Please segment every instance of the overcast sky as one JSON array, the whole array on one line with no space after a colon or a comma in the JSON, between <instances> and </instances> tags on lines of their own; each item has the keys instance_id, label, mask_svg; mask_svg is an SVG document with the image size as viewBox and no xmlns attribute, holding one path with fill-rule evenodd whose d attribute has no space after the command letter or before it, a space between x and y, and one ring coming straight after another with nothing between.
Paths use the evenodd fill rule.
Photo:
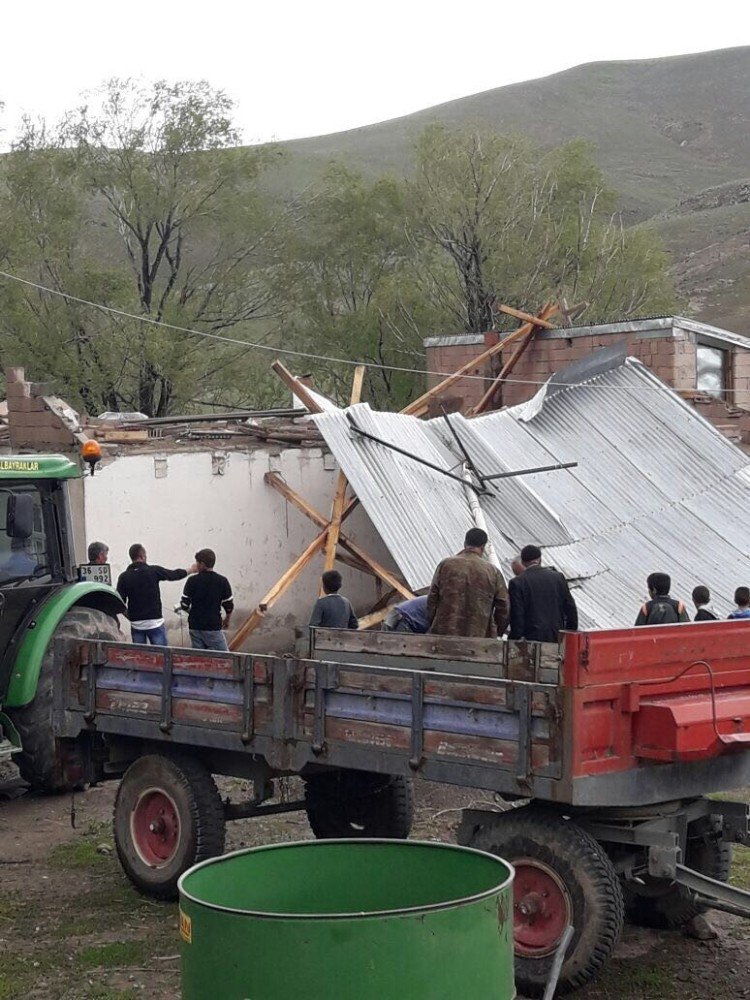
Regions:
<instances>
[{"instance_id":1,"label":"overcast sky","mask_svg":"<svg viewBox=\"0 0 750 1000\"><path fill-rule=\"evenodd\" d=\"M0 51L0 96L5 145L23 111L53 119L78 102L80 93L113 76L153 79L207 79L214 87L224 89L237 103L236 120L246 141L285 139L334 132L392 118L459 97L548 74L590 61L648 58L750 44L750 18L741 15L742 3L716 0L695 12L682 0L634 0L612 5L576 0L534 0L514 5L500 0L462 0L455 2L408 0L267 0L263 3L221 0L127 0L53 0L28 0L26 5L8 0L3 5Z\"/></svg>"}]
</instances>

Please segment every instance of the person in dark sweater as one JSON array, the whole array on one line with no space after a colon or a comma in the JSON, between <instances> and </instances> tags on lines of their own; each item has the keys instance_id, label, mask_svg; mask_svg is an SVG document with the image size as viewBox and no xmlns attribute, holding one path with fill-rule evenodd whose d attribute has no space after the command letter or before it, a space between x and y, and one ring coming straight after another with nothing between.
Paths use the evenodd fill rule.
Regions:
<instances>
[{"instance_id":1,"label":"person in dark sweater","mask_svg":"<svg viewBox=\"0 0 750 1000\"><path fill-rule=\"evenodd\" d=\"M164 581L174 581L182 579L188 575L185 569L168 570L161 566L148 564L146 551L143 545L136 543L129 548L130 565L118 578L117 589L127 608L127 615L130 622L132 642L140 644L167 645L159 584Z\"/></svg>"},{"instance_id":2,"label":"person in dark sweater","mask_svg":"<svg viewBox=\"0 0 750 1000\"><path fill-rule=\"evenodd\" d=\"M338 593L342 585L342 576L337 570L330 570L322 574L322 584L324 592L324 596L318 599L314 605L309 625L315 627L342 629L358 629L358 621L353 611L352 606L348 599Z\"/></svg>"},{"instance_id":3,"label":"person in dark sweater","mask_svg":"<svg viewBox=\"0 0 750 1000\"><path fill-rule=\"evenodd\" d=\"M520 551L524 571L510 579L508 586L510 601L510 639L557 643L560 630L576 631L578 627L578 616L577 607L564 576L558 570L541 565L542 554L539 546L527 545Z\"/></svg>"},{"instance_id":4,"label":"person in dark sweater","mask_svg":"<svg viewBox=\"0 0 750 1000\"><path fill-rule=\"evenodd\" d=\"M188 611L188 623L192 648L228 651L228 645L224 632L229 626L234 607L232 589L227 578L214 571L216 556L212 549L202 549L195 554L195 566L198 572L188 577L180 603L182 609Z\"/></svg>"},{"instance_id":5,"label":"person in dark sweater","mask_svg":"<svg viewBox=\"0 0 750 1000\"><path fill-rule=\"evenodd\" d=\"M697 611L693 621L705 621L718 620L718 616L715 612L711 604L710 593L708 588L702 584L694 588L692 592L692 599Z\"/></svg>"}]
</instances>

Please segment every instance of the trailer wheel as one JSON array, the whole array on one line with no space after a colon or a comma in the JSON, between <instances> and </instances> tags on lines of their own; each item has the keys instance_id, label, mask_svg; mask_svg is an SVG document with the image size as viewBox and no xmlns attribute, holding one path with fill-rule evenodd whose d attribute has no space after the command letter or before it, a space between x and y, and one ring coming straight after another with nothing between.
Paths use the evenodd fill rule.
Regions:
<instances>
[{"instance_id":1,"label":"trailer wheel","mask_svg":"<svg viewBox=\"0 0 750 1000\"><path fill-rule=\"evenodd\" d=\"M14 757L22 778L35 790L51 793L67 791L83 784L83 767L75 740L59 740L54 738L52 721L53 699L53 681L62 675L63 666L58 660L54 639L62 637L116 641L122 638L116 619L102 611L83 607L73 607L60 621L43 658L35 697L28 705L7 711L21 736L22 751Z\"/></svg>"},{"instance_id":2,"label":"trailer wheel","mask_svg":"<svg viewBox=\"0 0 750 1000\"><path fill-rule=\"evenodd\" d=\"M406 839L411 830L413 819L413 791L411 778L353 770L341 770L312 774L305 777L305 803L309 823L316 839L363 837Z\"/></svg>"},{"instance_id":3,"label":"trailer wheel","mask_svg":"<svg viewBox=\"0 0 750 1000\"><path fill-rule=\"evenodd\" d=\"M224 853L225 819L223 806L213 778L202 764L188 757L153 754L139 758L125 772L118 790L114 807L114 836L117 853L123 869L136 888L143 893L161 899L177 899L177 880L193 864Z\"/></svg>"},{"instance_id":4,"label":"trailer wheel","mask_svg":"<svg viewBox=\"0 0 750 1000\"><path fill-rule=\"evenodd\" d=\"M558 990L564 992L579 988L594 977L613 952L621 933L623 924L623 899L618 877L608 857L597 841L577 825L550 811L532 805L510 810L477 829L468 845L495 854L514 865L514 938L516 982L520 992L531 997L542 997L556 951L567 925L572 924L575 930L560 976Z\"/></svg>"},{"instance_id":5,"label":"trailer wheel","mask_svg":"<svg viewBox=\"0 0 750 1000\"><path fill-rule=\"evenodd\" d=\"M677 929L683 926L697 915L706 911L709 907L692 902L691 893L687 888L665 880L647 879L640 883L626 882L623 886L627 919L634 924L657 929ZM708 824L699 820L688 828L688 838L686 848L686 866L719 881L728 881L732 858L731 844L723 839L720 820L712 816Z\"/></svg>"}]
</instances>

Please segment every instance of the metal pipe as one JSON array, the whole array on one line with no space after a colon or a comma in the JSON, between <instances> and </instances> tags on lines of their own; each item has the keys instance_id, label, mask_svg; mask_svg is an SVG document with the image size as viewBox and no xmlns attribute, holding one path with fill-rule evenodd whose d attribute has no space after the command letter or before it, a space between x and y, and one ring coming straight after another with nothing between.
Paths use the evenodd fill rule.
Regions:
<instances>
[{"instance_id":1,"label":"metal pipe","mask_svg":"<svg viewBox=\"0 0 750 1000\"><path fill-rule=\"evenodd\" d=\"M224 807L225 819L229 821L238 819L258 817L300 810L305 808L305 800L296 800L291 802L268 805L262 805L252 801L242 803L226 803Z\"/></svg>"},{"instance_id":2,"label":"metal pipe","mask_svg":"<svg viewBox=\"0 0 750 1000\"><path fill-rule=\"evenodd\" d=\"M485 548L485 553L489 562L500 571L500 564L489 534L485 517L477 496L474 491L470 473L468 468L464 467L464 483L466 496L475 525L484 531L488 538L487 544Z\"/></svg>"},{"instance_id":3,"label":"metal pipe","mask_svg":"<svg viewBox=\"0 0 750 1000\"><path fill-rule=\"evenodd\" d=\"M300 408L280 408L276 409L220 412L216 413L180 415L151 418L138 421L122 421L117 423L122 429L145 428L164 425L184 423L192 423L216 421L233 421L254 418L296 418L308 415L308 411Z\"/></svg>"},{"instance_id":4,"label":"metal pipe","mask_svg":"<svg viewBox=\"0 0 750 1000\"><path fill-rule=\"evenodd\" d=\"M465 459L465 463L484 488L485 477L479 471L459 435L456 429L451 422L444 406L441 406L442 413L447 424L457 444Z\"/></svg>"},{"instance_id":5,"label":"metal pipe","mask_svg":"<svg viewBox=\"0 0 750 1000\"><path fill-rule=\"evenodd\" d=\"M510 471L482 476L485 481L490 481L518 476L551 471L556 471L569 468L577 467L578 462L567 462L553 465Z\"/></svg>"},{"instance_id":6,"label":"metal pipe","mask_svg":"<svg viewBox=\"0 0 750 1000\"><path fill-rule=\"evenodd\" d=\"M553 1000L565 956L566 951L574 933L574 928L572 924L567 926L564 932L555 954L542 1000Z\"/></svg>"},{"instance_id":7,"label":"metal pipe","mask_svg":"<svg viewBox=\"0 0 750 1000\"><path fill-rule=\"evenodd\" d=\"M417 463L425 466L445 476L458 482L464 486L469 485L474 492L480 494L486 492L472 483L468 484L465 479L461 476L456 475L425 459L420 458L397 446L365 431L358 427L351 412L347 411L346 416L353 430L359 435L367 439L384 446L408 458Z\"/></svg>"}]
</instances>

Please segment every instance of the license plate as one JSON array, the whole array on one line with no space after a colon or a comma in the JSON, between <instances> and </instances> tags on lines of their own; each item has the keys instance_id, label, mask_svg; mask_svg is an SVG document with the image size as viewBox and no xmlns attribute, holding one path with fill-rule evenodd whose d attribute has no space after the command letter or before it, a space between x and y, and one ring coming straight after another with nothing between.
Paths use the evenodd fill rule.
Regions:
<instances>
[{"instance_id":1,"label":"license plate","mask_svg":"<svg viewBox=\"0 0 750 1000\"><path fill-rule=\"evenodd\" d=\"M82 564L78 566L79 581L91 582L111 586L111 567L107 564Z\"/></svg>"}]
</instances>

